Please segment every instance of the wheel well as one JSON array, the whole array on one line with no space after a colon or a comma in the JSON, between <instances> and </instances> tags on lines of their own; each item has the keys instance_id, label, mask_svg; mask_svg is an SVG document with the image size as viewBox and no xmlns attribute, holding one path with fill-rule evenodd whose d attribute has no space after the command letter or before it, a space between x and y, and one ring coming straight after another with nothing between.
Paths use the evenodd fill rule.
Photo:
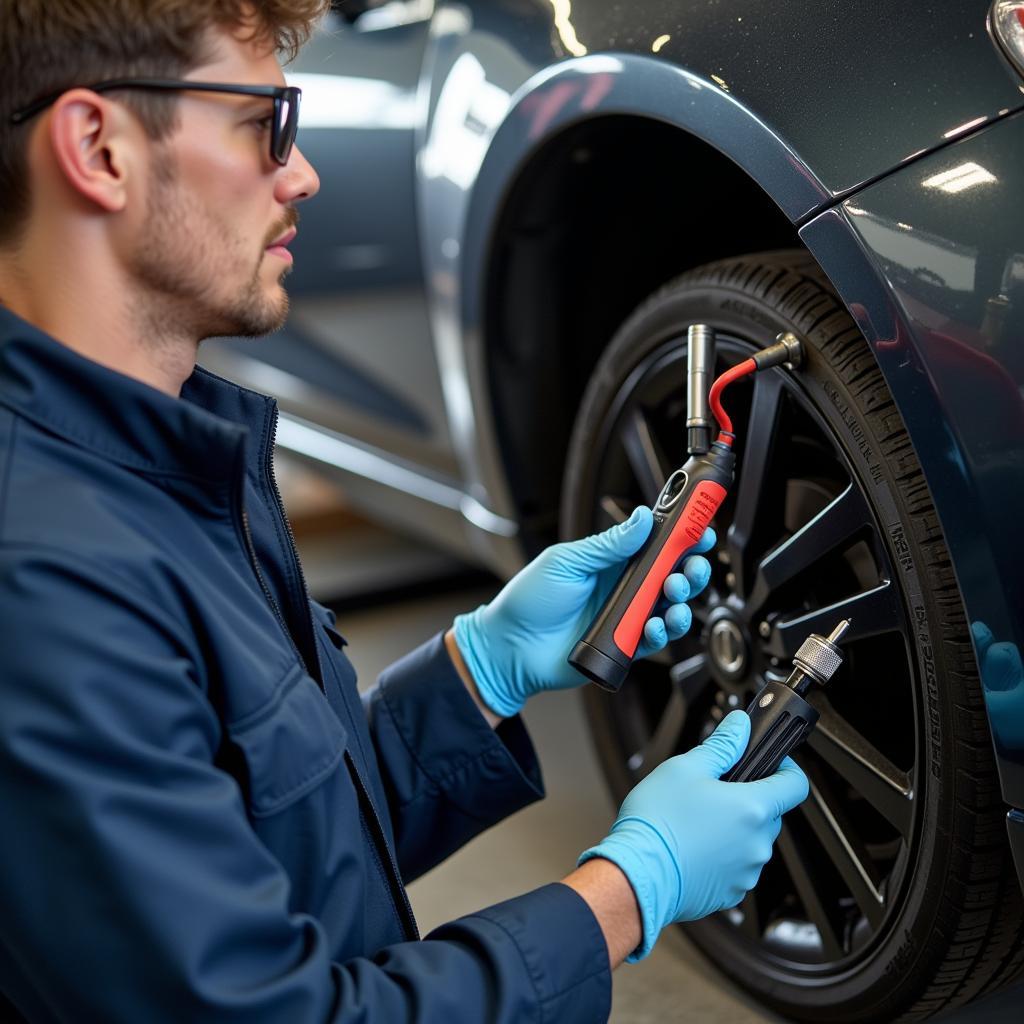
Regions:
<instances>
[{"instance_id":1,"label":"wheel well","mask_svg":"<svg viewBox=\"0 0 1024 1024\"><path fill-rule=\"evenodd\" d=\"M520 173L505 203L494 234L485 292L485 335L489 383L501 451L521 522L527 556L555 538L563 468L572 426L588 379L602 351L631 311L661 284L689 268L732 255L800 246L796 229L763 190L735 164L707 144L668 124L646 119L614 115L579 123L547 143Z\"/></svg>"}]
</instances>

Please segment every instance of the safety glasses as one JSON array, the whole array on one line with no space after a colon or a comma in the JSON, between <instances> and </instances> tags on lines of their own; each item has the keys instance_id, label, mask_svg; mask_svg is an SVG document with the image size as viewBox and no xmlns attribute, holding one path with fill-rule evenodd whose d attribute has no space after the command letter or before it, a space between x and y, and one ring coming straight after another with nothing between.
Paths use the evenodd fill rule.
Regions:
<instances>
[{"instance_id":1,"label":"safety glasses","mask_svg":"<svg viewBox=\"0 0 1024 1024\"><path fill-rule=\"evenodd\" d=\"M163 91L192 91L233 94L272 98L274 102L270 148L271 158L281 166L287 165L297 133L301 91L299 87L288 87L199 82L189 80L143 79L114 79L88 85L83 87L99 93L126 88L134 88ZM12 114L10 119L12 124L20 124L34 116L54 102L69 89L64 89L39 99Z\"/></svg>"}]
</instances>

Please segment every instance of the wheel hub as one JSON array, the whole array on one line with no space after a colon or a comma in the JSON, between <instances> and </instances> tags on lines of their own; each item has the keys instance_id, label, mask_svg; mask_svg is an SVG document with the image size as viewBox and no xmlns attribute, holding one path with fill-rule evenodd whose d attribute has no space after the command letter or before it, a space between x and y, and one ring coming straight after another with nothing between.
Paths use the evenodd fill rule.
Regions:
<instances>
[{"instance_id":1,"label":"wheel hub","mask_svg":"<svg viewBox=\"0 0 1024 1024\"><path fill-rule=\"evenodd\" d=\"M720 606L710 614L707 626L707 646L712 674L721 687L732 692L740 692L746 688L750 671L751 659L751 644L745 628L728 607Z\"/></svg>"}]
</instances>

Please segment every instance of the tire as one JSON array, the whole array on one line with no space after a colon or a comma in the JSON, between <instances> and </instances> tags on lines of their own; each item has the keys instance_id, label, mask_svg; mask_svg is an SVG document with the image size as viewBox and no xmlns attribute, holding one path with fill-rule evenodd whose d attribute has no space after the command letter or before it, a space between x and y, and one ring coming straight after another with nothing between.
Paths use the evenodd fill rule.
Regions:
<instances>
[{"instance_id":1,"label":"tire","mask_svg":"<svg viewBox=\"0 0 1024 1024\"><path fill-rule=\"evenodd\" d=\"M813 617L824 601L842 609L860 593L864 634L845 647L848 661L817 702L825 710L815 736L797 755L818 794L787 816L785 832L753 895L739 908L684 927L687 933L724 973L772 1008L800 1020L857 1022L922 1019L992 991L1017 976L1024 961L1021 889L1013 871L988 727L967 621L935 508L905 428L868 346L815 262L802 250L744 256L709 264L673 280L646 301L617 332L595 369L579 411L570 444L562 501L562 536L577 537L607 525L641 499L650 504L657 478L685 459L683 421L686 326L707 322L720 334L718 372L788 330L804 340L805 361L795 374L772 369L754 384L730 387L724 403L737 423L738 477L714 524L719 534L711 586L697 605L692 633L659 657L637 665L617 696L588 687L584 699L598 758L618 800L658 760L698 742L731 706L743 706L772 670L785 672L794 642L830 620ZM744 677L729 678L705 647L719 616L731 616L746 639ZM814 551L822 554L764 598L764 556L784 549ZM837 522L846 509L857 528L830 527L827 541L805 524ZM864 773L842 752L866 740ZM749 463L743 434L752 417ZM837 837L851 841L852 862ZM769 421L760 411L776 403ZM757 458L770 470L757 474Z\"/></svg>"}]
</instances>

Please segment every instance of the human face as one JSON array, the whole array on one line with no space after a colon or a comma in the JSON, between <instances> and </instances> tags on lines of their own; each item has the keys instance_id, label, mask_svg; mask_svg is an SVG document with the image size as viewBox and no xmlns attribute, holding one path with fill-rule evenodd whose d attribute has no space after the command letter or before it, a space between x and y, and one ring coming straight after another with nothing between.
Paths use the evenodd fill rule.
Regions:
<instances>
[{"instance_id":1,"label":"human face","mask_svg":"<svg viewBox=\"0 0 1024 1024\"><path fill-rule=\"evenodd\" d=\"M128 270L141 289L143 302L151 298L153 316L164 322L168 314L198 339L218 335L259 336L279 328L286 319L289 301L282 282L292 268L292 256L285 247L295 233L298 220L297 203L319 191L318 177L296 146L284 168L269 158L269 137L273 100L213 93L182 93L179 98L180 126L170 138L155 145L143 219L130 254ZM257 84L286 84L275 54L266 43L241 38L239 32L211 31L215 59L187 77L194 80Z\"/></svg>"}]
</instances>

